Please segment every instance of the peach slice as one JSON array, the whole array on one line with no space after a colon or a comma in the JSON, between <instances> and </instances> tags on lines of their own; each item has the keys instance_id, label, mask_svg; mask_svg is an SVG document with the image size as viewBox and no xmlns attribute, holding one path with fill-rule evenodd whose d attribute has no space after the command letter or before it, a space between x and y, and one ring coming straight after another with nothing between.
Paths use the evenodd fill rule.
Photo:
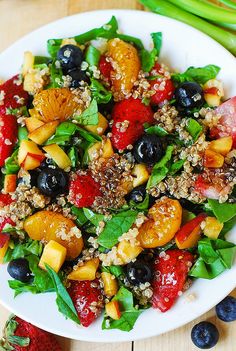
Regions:
<instances>
[{"instance_id":1,"label":"peach slice","mask_svg":"<svg viewBox=\"0 0 236 351\"><path fill-rule=\"evenodd\" d=\"M186 249L194 247L200 239L202 231L201 226L201 224L207 216L204 214L199 214L198 216L192 219L182 226L175 236L175 240L176 244L179 249Z\"/></svg>"},{"instance_id":2,"label":"peach slice","mask_svg":"<svg viewBox=\"0 0 236 351\"><path fill-rule=\"evenodd\" d=\"M122 263L122 264L126 264L130 262L138 256L143 250L143 248L142 247L138 245L132 246L129 241L124 240L120 242L119 243L117 247L117 254L120 259L121 259Z\"/></svg>"},{"instance_id":3,"label":"peach slice","mask_svg":"<svg viewBox=\"0 0 236 351\"><path fill-rule=\"evenodd\" d=\"M132 171L133 181L133 187L136 187L140 185L144 184L148 181L149 177L149 173L146 166L143 164L136 164L133 169Z\"/></svg>"},{"instance_id":4,"label":"peach slice","mask_svg":"<svg viewBox=\"0 0 236 351\"><path fill-rule=\"evenodd\" d=\"M35 117L30 117L26 118L25 122L27 129L29 132L30 133L37 129L43 125L44 125L44 122L41 121Z\"/></svg>"},{"instance_id":5,"label":"peach slice","mask_svg":"<svg viewBox=\"0 0 236 351\"><path fill-rule=\"evenodd\" d=\"M31 170L38 167L42 161L45 157L43 153L33 141L26 140L22 140L20 144L18 155L18 162L20 166L26 170Z\"/></svg>"},{"instance_id":6,"label":"peach slice","mask_svg":"<svg viewBox=\"0 0 236 351\"><path fill-rule=\"evenodd\" d=\"M207 149L205 150L204 159L204 166L208 168L220 168L223 166L224 162L224 158L221 154L211 150L212 149Z\"/></svg>"},{"instance_id":7,"label":"peach slice","mask_svg":"<svg viewBox=\"0 0 236 351\"><path fill-rule=\"evenodd\" d=\"M61 169L65 169L71 166L71 162L69 158L66 154L62 148L61 148L56 144L49 144L51 145L44 146L43 149L53 160Z\"/></svg>"},{"instance_id":8,"label":"peach slice","mask_svg":"<svg viewBox=\"0 0 236 351\"><path fill-rule=\"evenodd\" d=\"M115 320L119 320L121 316L120 308L119 305L118 301L114 300L109 302L105 305L105 310L107 315L113 319Z\"/></svg>"},{"instance_id":9,"label":"peach slice","mask_svg":"<svg viewBox=\"0 0 236 351\"><path fill-rule=\"evenodd\" d=\"M85 280L93 280L96 278L96 274L99 264L99 259L97 258L95 258L85 262L82 266L79 266L69 274L67 278L70 280L76 280L80 281Z\"/></svg>"},{"instance_id":10,"label":"peach slice","mask_svg":"<svg viewBox=\"0 0 236 351\"><path fill-rule=\"evenodd\" d=\"M17 175L15 174L7 174L9 175L5 175L4 182L4 192L7 193L11 193L15 191L16 189Z\"/></svg>"},{"instance_id":11,"label":"peach slice","mask_svg":"<svg viewBox=\"0 0 236 351\"><path fill-rule=\"evenodd\" d=\"M102 281L104 285L104 292L107 297L111 297L115 295L117 295L116 294L118 290L118 284L116 279L111 273L107 272L102 272L101 275Z\"/></svg>"},{"instance_id":12,"label":"peach slice","mask_svg":"<svg viewBox=\"0 0 236 351\"><path fill-rule=\"evenodd\" d=\"M203 229L203 234L211 239L216 240L218 237L223 227L223 223L221 223L214 217L206 217L205 220L205 225Z\"/></svg>"},{"instance_id":13,"label":"peach slice","mask_svg":"<svg viewBox=\"0 0 236 351\"><path fill-rule=\"evenodd\" d=\"M8 239L5 243L3 247L0 248L0 264L3 264L4 257L6 253L9 246L9 243L10 239Z\"/></svg>"},{"instance_id":14,"label":"peach slice","mask_svg":"<svg viewBox=\"0 0 236 351\"><path fill-rule=\"evenodd\" d=\"M65 247L53 240L50 240L45 246L39 263L39 267L45 270L46 270L45 264L49 265L57 274L66 259L67 250Z\"/></svg>"},{"instance_id":15,"label":"peach slice","mask_svg":"<svg viewBox=\"0 0 236 351\"><path fill-rule=\"evenodd\" d=\"M49 122L42 125L38 128L29 133L28 138L35 142L36 144L41 145L46 141L54 134L59 123L58 121L51 121L53 122Z\"/></svg>"},{"instance_id":16,"label":"peach slice","mask_svg":"<svg viewBox=\"0 0 236 351\"><path fill-rule=\"evenodd\" d=\"M100 113L98 113L98 123L95 125L90 125L84 126L84 130L85 129L95 134L99 135L103 135L108 127L109 124L108 123L107 119Z\"/></svg>"},{"instance_id":17,"label":"peach slice","mask_svg":"<svg viewBox=\"0 0 236 351\"><path fill-rule=\"evenodd\" d=\"M228 137L223 137L216 140L211 141L209 145L209 149L224 156L226 156L228 152L229 153L232 148L233 143L233 139L232 136L226 136Z\"/></svg>"}]
</instances>

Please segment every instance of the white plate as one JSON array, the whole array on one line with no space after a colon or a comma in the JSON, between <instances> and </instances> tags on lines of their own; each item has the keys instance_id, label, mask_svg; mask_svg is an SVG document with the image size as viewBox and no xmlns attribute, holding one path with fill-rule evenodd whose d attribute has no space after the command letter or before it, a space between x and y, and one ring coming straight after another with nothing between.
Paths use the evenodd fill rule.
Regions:
<instances>
[{"instance_id":1,"label":"white plate","mask_svg":"<svg viewBox=\"0 0 236 351\"><path fill-rule=\"evenodd\" d=\"M227 97L236 95L236 86L234 74L236 70L236 62L234 57L216 42L200 32L182 23L163 17L154 14L137 11L123 10L106 10L79 14L56 21L35 31L21 39L0 55L0 77L7 78L18 72L23 60L23 51L29 50L36 54L46 54L46 39L51 38L69 37L105 23L109 20L112 15L116 15L121 29L124 33L140 37L148 48L150 44L150 32L163 31L163 46L161 52L161 58L173 68L183 70L191 65L200 66L208 64L215 64L222 67L220 75L224 83ZM142 314L137 321L133 330L129 333L116 330L101 331L101 318L87 329L78 326L63 317L57 310L54 294L31 295L26 293L13 299L13 291L9 289L7 282L9 277L4 266L0 266L0 301L5 307L26 320L50 332L73 339L98 342L117 342L141 339L157 335L181 326L205 313L228 294L235 286L236 264L233 268L212 281L200 280L194 282L193 286L182 296L171 310L163 314L151 309ZM196 293L196 300L187 303L186 295ZM227 237L236 243L236 230Z\"/></svg>"}]
</instances>

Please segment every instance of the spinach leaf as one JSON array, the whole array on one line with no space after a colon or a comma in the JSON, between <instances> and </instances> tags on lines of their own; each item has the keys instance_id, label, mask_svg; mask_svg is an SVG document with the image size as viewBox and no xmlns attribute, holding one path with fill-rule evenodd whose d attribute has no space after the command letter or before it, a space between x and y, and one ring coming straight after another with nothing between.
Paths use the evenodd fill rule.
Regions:
<instances>
[{"instance_id":1,"label":"spinach leaf","mask_svg":"<svg viewBox=\"0 0 236 351\"><path fill-rule=\"evenodd\" d=\"M56 302L59 310L65 317L70 319L72 320L78 324L80 324L79 318L78 317L77 312L73 303L70 296L67 291L61 280L55 271L48 265L46 265L46 267L47 271L51 278L53 282L55 290L57 295Z\"/></svg>"},{"instance_id":2,"label":"spinach leaf","mask_svg":"<svg viewBox=\"0 0 236 351\"><path fill-rule=\"evenodd\" d=\"M226 234L236 225L236 216L235 216L229 220L226 222L225 222L223 227L220 233L219 237L220 239L224 239Z\"/></svg>"},{"instance_id":3,"label":"spinach leaf","mask_svg":"<svg viewBox=\"0 0 236 351\"><path fill-rule=\"evenodd\" d=\"M76 116L76 114L73 118L79 122L79 124L84 125L97 125L98 123L98 110L97 101L94 99L93 99L90 104L88 108L81 113L81 114Z\"/></svg>"},{"instance_id":4,"label":"spinach leaf","mask_svg":"<svg viewBox=\"0 0 236 351\"><path fill-rule=\"evenodd\" d=\"M78 164L78 151L76 147L72 146L68 151L68 157L69 157L71 161L71 165L74 169Z\"/></svg>"},{"instance_id":5,"label":"spinach leaf","mask_svg":"<svg viewBox=\"0 0 236 351\"><path fill-rule=\"evenodd\" d=\"M116 277L118 278L119 276L124 275L124 270L122 266L121 266L111 265L113 266L109 266L109 270L111 274L112 274Z\"/></svg>"},{"instance_id":6,"label":"spinach leaf","mask_svg":"<svg viewBox=\"0 0 236 351\"><path fill-rule=\"evenodd\" d=\"M197 140L203 129L203 127L195 120L191 118L187 121L186 129L192 137L195 143L196 139Z\"/></svg>"},{"instance_id":7,"label":"spinach leaf","mask_svg":"<svg viewBox=\"0 0 236 351\"><path fill-rule=\"evenodd\" d=\"M200 84L203 84L207 82L207 81L216 77L220 70L220 67L219 67L215 65L206 65L208 66L197 68L193 67L189 67L184 73L176 73L172 75L172 79L175 83L179 84L184 82L187 81L194 81Z\"/></svg>"},{"instance_id":8,"label":"spinach leaf","mask_svg":"<svg viewBox=\"0 0 236 351\"><path fill-rule=\"evenodd\" d=\"M149 203L150 197L149 199L149 194L147 193L143 201L139 203L134 202L136 201L131 200L129 201L129 205L131 208L140 210L144 211L148 209Z\"/></svg>"},{"instance_id":9,"label":"spinach leaf","mask_svg":"<svg viewBox=\"0 0 236 351\"><path fill-rule=\"evenodd\" d=\"M14 246L14 248L10 248L9 246L7 253L4 258L4 263L6 263L14 259L20 258L22 257L26 257L32 254L38 256L40 256L42 252L43 248L42 242L30 239L24 243L19 243Z\"/></svg>"},{"instance_id":10,"label":"spinach leaf","mask_svg":"<svg viewBox=\"0 0 236 351\"><path fill-rule=\"evenodd\" d=\"M181 159L177 161L170 166L169 173L171 175L173 175L179 171L183 166L185 162L185 159Z\"/></svg>"},{"instance_id":11,"label":"spinach leaf","mask_svg":"<svg viewBox=\"0 0 236 351\"><path fill-rule=\"evenodd\" d=\"M46 87L49 88L56 88L61 87L62 81L62 77L63 73L61 68L59 67L57 67L56 62L58 60L54 59L49 68L50 72L50 84Z\"/></svg>"},{"instance_id":12,"label":"spinach leaf","mask_svg":"<svg viewBox=\"0 0 236 351\"><path fill-rule=\"evenodd\" d=\"M141 59L142 69L144 72L149 72L153 67L155 63L155 59L157 55L157 51L155 48L150 51L150 53L148 50L144 49L143 48L140 52Z\"/></svg>"},{"instance_id":13,"label":"spinach leaf","mask_svg":"<svg viewBox=\"0 0 236 351\"><path fill-rule=\"evenodd\" d=\"M90 91L91 89L92 96L97 102L99 104L106 104L111 100L112 96L112 92L108 91L100 82L93 78L91 78Z\"/></svg>"},{"instance_id":14,"label":"spinach leaf","mask_svg":"<svg viewBox=\"0 0 236 351\"><path fill-rule=\"evenodd\" d=\"M104 319L102 325L102 329L118 329L124 331L128 331L132 330L135 323L140 314L144 311L143 310L134 308L134 304L133 297L132 293L127 289L125 287L121 287L118 292L113 299L113 301L118 301L121 309L121 319L117 320L108 319L107 316L105 314Z\"/></svg>"},{"instance_id":15,"label":"spinach leaf","mask_svg":"<svg viewBox=\"0 0 236 351\"><path fill-rule=\"evenodd\" d=\"M99 50L92 45L90 45L87 50L86 52L85 59L87 63L91 66L95 66L97 67L99 63L99 60L101 55Z\"/></svg>"},{"instance_id":16,"label":"spinach leaf","mask_svg":"<svg viewBox=\"0 0 236 351\"><path fill-rule=\"evenodd\" d=\"M119 212L118 214L112 216L112 217L106 224L103 230L99 236L98 239L98 243L101 245L106 248L112 248L118 241L118 239L122 234L127 232L131 227L135 220L137 216L138 212L132 210L128 210L128 211Z\"/></svg>"},{"instance_id":17,"label":"spinach leaf","mask_svg":"<svg viewBox=\"0 0 236 351\"><path fill-rule=\"evenodd\" d=\"M88 220L84 213L83 209L81 208L75 207L77 206L72 206L71 209L72 214L76 216L76 222L79 227L84 225L84 224L88 222Z\"/></svg>"},{"instance_id":18,"label":"spinach leaf","mask_svg":"<svg viewBox=\"0 0 236 351\"><path fill-rule=\"evenodd\" d=\"M29 292L35 294L38 292L36 286L30 285L28 284L30 283L24 283L20 281L16 280L9 280L8 283L9 287L13 290L14 290L14 298L22 293Z\"/></svg>"},{"instance_id":19,"label":"spinach leaf","mask_svg":"<svg viewBox=\"0 0 236 351\"><path fill-rule=\"evenodd\" d=\"M165 178L169 171L169 162L171 159L174 148L174 146L173 145L169 145L166 150L166 152L162 159L154 165L151 175L149 178L147 185L147 189L148 189L154 186L160 182Z\"/></svg>"},{"instance_id":20,"label":"spinach leaf","mask_svg":"<svg viewBox=\"0 0 236 351\"><path fill-rule=\"evenodd\" d=\"M7 174L14 174L18 172L20 168L19 164L18 163L18 154L19 148L17 148L12 154L10 157L5 160L4 173Z\"/></svg>"},{"instance_id":21,"label":"spinach leaf","mask_svg":"<svg viewBox=\"0 0 236 351\"><path fill-rule=\"evenodd\" d=\"M47 65L51 62L51 58L50 57L40 56L35 56L34 59L34 65L46 64Z\"/></svg>"},{"instance_id":22,"label":"spinach leaf","mask_svg":"<svg viewBox=\"0 0 236 351\"><path fill-rule=\"evenodd\" d=\"M208 204L216 217L219 221L224 223L225 222L229 221L231 219L236 216L236 203L220 203L216 200L210 199L208 199Z\"/></svg>"},{"instance_id":23,"label":"spinach leaf","mask_svg":"<svg viewBox=\"0 0 236 351\"><path fill-rule=\"evenodd\" d=\"M145 130L145 132L148 134L154 134L161 137L165 136L169 134L165 129L157 125L149 126L145 127L145 126L144 124Z\"/></svg>"},{"instance_id":24,"label":"spinach leaf","mask_svg":"<svg viewBox=\"0 0 236 351\"><path fill-rule=\"evenodd\" d=\"M101 214L97 214L95 213L91 210L87 208L83 208L83 210L84 214L87 219L88 220L94 225L97 227L101 221L105 221L105 216Z\"/></svg>"},{"instance_id":25,"label":"spinach leaf","mask_svg":"<svg viewBox=\"0 0 236 351\"><path fill-rule=\"evenodd\" d=\"M156 33L151 33L151 36L153 41L154 47L156 50L156 55L159 56L160 54L160 52L162 44L162 32L154 32Z\"/></svg>"}]
</instances>

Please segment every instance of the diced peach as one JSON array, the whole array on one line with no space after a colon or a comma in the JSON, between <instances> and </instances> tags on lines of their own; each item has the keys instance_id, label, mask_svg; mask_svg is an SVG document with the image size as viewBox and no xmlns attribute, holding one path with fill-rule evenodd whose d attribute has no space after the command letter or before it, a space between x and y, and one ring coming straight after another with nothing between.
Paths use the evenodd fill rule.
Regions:
<instances>
[{"instance_id":1,"label":"diced peach","mask_svg":"<svg viewBox=\"0 0 236 351\"><path fill-rule=\"evenodd\" d=\"M208 168L220 168L223 166L224 162L224 158L221 154L211 150L212 149L206 149L204 156L204 166Z\"/></svg>"},{"instance_id":2,"label":"diced peach","mask_svg":"<svg viewBox=\"0 0 236 351\"><path fill-rule=\"evenodd\" d=\"M107 297L111 297L115 295L117 293L118 289L118 284L116 279L111 273L107 272L103 272L102 271L101 276L104 286L104 292Z\"/></svg>"},{"instance_id":3,"label":"diced peach","mask_svg":"<svg viewBox=\"0 0 236 351\"><path fill-rule=\"evenodd\" d=\"M37 129L43 125L44 125L44 122L41 121L35 117L30 117L26 118L25 122L27 129L29 132L30 133Z\"/></svg>"},{"instance_id":4,"label":"diced peach","mask_svg":"<svg viewBox=\"0 0 236 351\"><path fill-rule=\"evenodd\" d=\"M149 173L147 169L146 165L142 164L136 164L133 169L131 175L132 173L133 179L133 187L136 187L140 185L144 184L148 181L149 177Z\"/></svg>"},{"instance_id":5,"label":"diced peach","mask_svg":"<svg viewBox=\"0 0 236 351\"><path fill-rule=\"evenodd\" d=\"M217 239L223 227L223 223L221 223L214 217L206 217L205 220L205 224L203 230L204 235L214 240Z\"/></svg>"},{"instance_id":6,"label":"diced peach","mask_svg":"<svg viewBox=\"0 0 236 351\"><path fill-rule=\"evenodd\" d=\"M43 149L53 160L61 169L65 169L71 166L71 162L69 158L62 148L60 147L56 144L53 144L45 146L44 145Z\"/></svg>"},{"instance_id":7,"label":"diced peach","mask_svg":"<svg viewBox=\"0 0 236 351\"><path fill-rule=\"evenodd\" d=\"M114 153L111 142L109 138L107 138L101 142L97 142L91 146L88 150L89 159L92 161L101 157L102 158L110 158Z\"/></svg>"},{"instance_id":8,"label":"diced peach","mask_svg":"<svg viewBox=\"0 0 236 351\"><path fill-rule=\"evenodd\" d=\"M29 133L28 138L35 142L36 144L41 145L47 140L54 134L59 123L58 121L53 121L44 124L38 128Z\"/></svg>"},{"instance_id":9,"label":"diced peach","mask_svg":"<svg viewBox=\"0 0 236 351\"><path fill-rule=\"evenodd\" d=\"M10 193L15 191L16 189L17 175L15 174L7 174L9 175L5 175L4 182L4 192L6 193Z\"/></svg>"},{"instance_id":10,"label":"diced peach","mask_svg":"<svg viewBox=\"0 0 236 351\"><path fill-rule=\"evenodd\" d=\"M32 68L33 70L34 61L34 57L32 53L33 52L27 51L25 52L24 53L24 59L22 69L22 75L25 76Z\"/></svg>"},{"instance_id":11,"label":"diced peach","mask_svg":"<svg viewBox=\"0 0 236 351\"><path fill-rule=\"evenodd\" d=\"M131 243L125 240L119 242L117 249L117 254L120 259L121 259L122 263L122 264L126 264L130 262L140 254L143 250L143 248L142 247L138 245L132 246Z\"/></svg>"},{"instance_id":12,"label":"diced peach","mask_svg":"<svg viewBox=\"0 0 236 351\"><path fill-rule=\"evenodd\" d=\"M221 99L224 95L223 85L222 84L219 80L215 79L211 79L204 84L203 88L204 94L204 98L208 105L212 107L215 107L220 105Z\"/></svg>"},{"instance_id":13,"label":"diced peach","mask_svg":"<svg viewBox=\"0 0 236 351\"><path fill-rule=\"evenodd\" d=\"M85 129L95 134L99 135L103 135L108 127L109 124L108 123L107 119L100 113L98 113L98 124L96 125L88 125L84 126Z\"/></svg>"},{"instance_id":14,"label":"diced peach","mask_svg":"<svg viewBox=\"0 0 236 351\"><path fill-rule=\"evenodd\" d=\"M226 136L228 137L223 137L216 140L211 141L209 145L209 149L224 156L226 156L228 152L232 149L233 141L233 140L232 136Z\"/></svg>"},{"instance_id":15,"label":"diced peach","mask_svg":"<svg viewBox=\"0 0 236 351\"><path fill-rule=\"evenodd\" d=\"M172 240L176 233L179 229L181 224L182 218L182 208L178 200L174 200L167 197L163 197L154 204L150 209L148 213L149 218L139 229L139 234L137 239L139 240L142 247L145 248L153 248L167 244L171 240Z\"/></svg>"},{"instance_id":16,"label":"diced peach","mask_svg":"<svg viewBox=\"0 0 236 351\"><path fill-rule=\"evenodd\" d=\"M83 240L79 230L71 219L64 217L62 214L52 211L43 210L38 212L27 218L24 222L24 229L32 240L43 240L44 242L48 242L52 240L56 241L67 249L67 254L68 258L75 258L81 253L83 246Z\"/></svg>"},{"instance_id":17,"label":"diced peach","mask_svg":"<svg viewBox=\"0 0 236 351\"><path fill-rule=\"evenodd\" d=\"M179 249L185 249L195 247L200 238L202 232L201 228L201 224L204 220L206 216L205 214L199 214L199 215L192 219L182 226L178 232L176 233L175 240L176 244Z\"/></svg>"},{"instance_id":18,"label":"diced peach","mask_svg":"<svg viewBox=\"0 0 236 351\"><path fill-rule=\"evenodd\" d=\"M0 264L3 264L4 257L6 253L9 246L9 240L10 242L9 238L5 243L3 247L0 248Z\"/></svg>"},{"instance_id":19,"label":"diced peach","mask_svg":"<svg viewBox=\"0 0 236 351\"><path fill-rule=\"evenodd\" d=\"M96 278L96 274L99 264L99 259L97 258L95 258L85 262L82 266L79 266L69 274L67 278L70 280L76 280L80 281L85 280L93 280Z\"/></svg>"},{"instance_id":20,"label":"diced peach","mask_svg":"<svg viewBox=\"0 0 236 351\"><path fill-rule=\"evenodd\" d=\"M32 156L29 154L28 154L25 159L23 163L21 165L22 168L27 171L30 170L32 170L40 166L41 162L41 161L33 156Z\"/></svg>"},{"instance_id":21,"label":"diced peach","mask_svg":"<svg viewBox=\"0 0 236 351\"><path fill-rule=\"evenodd\" d=\"M41 162L45 157L45 156L43 153L33 141L26 140L22 140L20 144L18 155L18 162L20 166L23 164L27 156L29 156ZM26 167L25 169L27 170ZM34 168L29 168L32 169Z\"/></svg>"},{"instance_id":22,"label":"diced peach","mask_svg":"<svg viewBox=\"0 0 236 351\"><path fill-rule=\"evenodd\" d=\"M50 240L45 246L41 257L39 263L39 267L45 270L46 270L46 264L50 266L57 274L66 259L67 250L66 248L57 242L53 240Z\"/></svg>"},{"instance_id":23,"label":"diced peach","mask_svg":"<svg viewBox=\"0 0 236 351\"><path fill-rule=\"evenodd\" d=\"M109 302L105 305L105 309L107 316L108 316L114 320L119 320L121 316L120 308L119 305L118 301L114 300Z\"/></svg>"}]
</instances>

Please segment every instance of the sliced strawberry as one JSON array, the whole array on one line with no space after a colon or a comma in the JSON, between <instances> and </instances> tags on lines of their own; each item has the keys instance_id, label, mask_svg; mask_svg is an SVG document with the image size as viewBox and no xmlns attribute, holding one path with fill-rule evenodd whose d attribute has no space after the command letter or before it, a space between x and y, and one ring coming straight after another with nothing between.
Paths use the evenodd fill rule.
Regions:
<instances>
[{"instance_id":1,"label":"sliced strawberry","mask_svg":"<svg viewBox=\"0 0 236 351\"><path fill-rule=\"evenodd\" d=\"M154 266L154 270L155 274L152 284L153 289L152 306L159 309L160 311L165 312L170 309L176 300L183 290L187 277L189 270L193 263L193 255L189 252L181 250L175 249L173 250L167 250L164 255L161 254L155 262Z\"/></svg>"},{"instance_id":2,"label":"sliced strawberry","mask_svg":"<svg viewBox=\"0 0 236 351\"><path fill-rule=\"evenodd\" d=\"M196 191L203 196L207 198L212 199L219 200L220 196L228 194L230 191L230 187L224 183L224 181L216 176L212 177L212 179L207 178L203 175L199 175L196 181L194 186L195 190Z\"/></svg>"},{"instance_id":3,"label":"sliced strawberry","mask_svg":"<svg viewBox=\"0 0 236 351\"><path fill-rule=\"evenodd\" d=\"M233 146L235 149L236 145L236 96L221 104L218 108L217 106L216 113L220 115L221 115L218 125L210 130L210 134L211 138L216 139L220 137L229 136L231 135L233 138Z\"/></svg>"},{"instance_id":4,"label":"sliced strawberry","mask_svg":"<svg viewBox=\"0 0 236 351\"><path fill-rule=\"evenodd\" d=\"M106 56L105 55L101 55L99 62L98 69L99 67L100 72L105 79L110 83L111 81L111 73L113 69L111 63L106 60Z\"/></svg>"},{"instance_id":5,"label":"sliced strawberry","mask_svg":"<svg viewBox=\"0 0 236 351\"><path fill-rule=\"evenodd\" d=\"M4 114L6 113L8 108L15 109L15 108L19 108L26 105L28 101L28 93L23 89L23 85L18 74L0 85L0 114Z\"/></svg>"},{"instance_id":6,"label":"sliced strawberry","mask_svg":"<svg viewBox=\"0 0 236 351\"><path fill-rule=\"evenodd\" d=\"M146 106L140 99L129 98L116 103L113 109L112 113L112 117L114 121L112 128L112 136L111 140L114 147L119 150L123 150L129 145L131 145L143 134L144 130L143 123L153 123L153 113L150 106Z\"/></svg>"},{"instance_id":7,"label":"sliced strawberry","mask_svg":"<svg viewBox=\"0 0 236 351\"><path fill-rule=\"evenodd\" d=\"M14 203L14 201L9 194L1 194L0 192L0 208L8 205L12 203L13 201Z\"/></svg>"},{"instance_id":8,"label":"sliced strawberry","mask_svg":"<svg viewBox=\"0 0 236 351\"><path fill-rule=\"evenodd\" d=\"M166 79L164 75L165 71L164 70L159 63L155 63L155 65L150 72L151 76L157 76L157 78L149 81L152 90L155 90L156 92L155 94L151 96L151 104L153 105L157 105L165 101L166 100L170 100L173 96L173 95L175 88L173 83L170 79Z\"/></svg>"},{"instance_id":9,"label":"sliced strawberry","mask_svg":"<svg viewBox=\"0 0 236 351\"><path fill-rule=\"evenodd\" d=\"M96 279L92 281L87 280L83 281L71 281L70 286L68 289L68 292L74 304L78 314L79 320L80 318L81 323L84 327L88 327L100 314L103 307L103 297L100 286L99 280Z\"/></svg>"},{"instance_id":10,"label":"sliced strawberry","mask_svg":"<svg viewBox=\"0 0 236 351\"><path fill-rule=\"evenodd\" d=\"M11 154L15 145L17 138L17 129L18 131L16 117L13 115L0 114L0 166L1 168L4 164L7 157L8 158Z\"/></svg>"},{"instance_id":11,"label":"sliced strawberry","mask_svg":"<svg viewBox=\"0 0 236 351\"><path fill-rule=\"evenodd\" d=\"M69 201L78 207L88 207L92 206L97 196L102 196L99 185L92 177L90 174L80 175L79 174L75 176L75 178L70 182L69 189L69 198L68 196Z\"/></svg>"}]
</instances>

